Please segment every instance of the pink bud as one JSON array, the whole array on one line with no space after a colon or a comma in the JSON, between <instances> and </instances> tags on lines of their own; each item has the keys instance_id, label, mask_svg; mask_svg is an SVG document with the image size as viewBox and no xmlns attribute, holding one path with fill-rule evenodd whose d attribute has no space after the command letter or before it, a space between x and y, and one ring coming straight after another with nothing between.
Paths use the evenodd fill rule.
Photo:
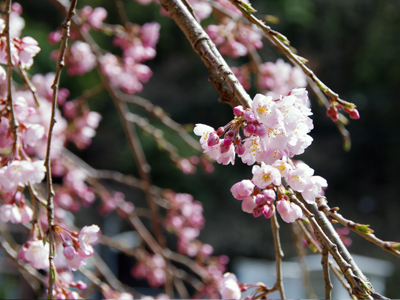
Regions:
<instances>
[{"instance_id":1,"label":"pink bud","mask_svg":"<svg viewBox=\"0 0 400 300\"><path fill-rule=\"evenodd\" d=\"M270 189L266 189L264 190L263 190L262 194L263 194L266 200L266 201L271 202L273 202L275 200L276 196L276 194L274 190Z\"/></svg>"},{"instance_id":2,"label":"pink bud","mask_svg":"<svg viewBox=\"0 0 400 300\"><path fill-rule=\"evenodd\" d=\"M224 142L223 140L225 148L229 149L229 147L232 143L232 138L228 136L227 135L224 139Z\"/></svg>"},{"instance_id":3,"label":"pink bud","mask_svg":"<svg viewBox=\"0 0 400 300\"><path fill-rule=\"evenodd\" d=\"M256 119L254 113L250 110L246 110L243 116L246 121L249 122L254 122Z\"/></svg>"},{"instance_id":4,"label":"pink bud","mask_svg":"<svg viewBox=\"0 0 400 300\"><path fill-rule=\"evenodd\" d=\"M234 184L230 190L235 198L239 200L243 200L243 199L252 195L255 185L249 180L243 180L239 182L235 184Z\"/></svg>"},{"instance_id":5,"label":"pink bud","mask_svg":"<svg viewBox=\"0 0 400 300\"><path fill-rule=\"evenodd\" d=\"M233 110L234 115L237 116L243 116L245 112L245 109L244 111L243 106L239 105L240 106L236 106Z\"/></svg>"},{"instance_id":6,"label":"pink bud","mask_svg":"<svg viewBox=\"0 0 400 300\"><path fill-rule=\"evenodd\" d=\"M261 208L262 207L256 207L253 211L253 216L256 218L260 216L261 216L262 213Z\"/></svg>"},{"instance_id":7,"label":"pink bud","mask_svg":"<svg viewBox=\"0 0 400 300\"><path fill-rule=\"evenodd\" d=\"M251 134L255 133L256 129L255 125L253 124L247 124L249 125L245 126L244 130L248 133Z\"/></svg>"},{"instance_id":8,"label":"pink bud","mask_svg":"<svg viewBox=\"0 0 400 300\"><path fill-rule=\"evenodd\" d=\"M255 202L257 205L261 205L265 203L266 201L266 200L263 194L257 194L255 201Z\"/></svg>"},{"instance_id":9,"label":"pink bud","mask_svg":"<svg viewBox=\"0 0 400 300\"><path fill-rule=\"evenodd\" d=\"M67 243L68 242L63 242L63 248L64 246L63 253L64 255L68 260L72 260L76 254L76 252L73 246Z\"/></svg>"},{"instance_id":10,"label":"pink bud","mask_svg":"<svg viewBox=\"0 0 400 300\"><path fill-rule=\"evenodd\" d=\"M222 136L225 131L224 127L219 127L216 132L216 133L218 136Z\"/></svg>"},{"instance_id":11,"label":"pink bud","mask_svg":"<svg viewBox=\"0 0 400 300\"><path fill-rule=\"evenodd\" d=\"M359 119L360 117L360 115L357 109L352 109L354 110L350 110L349 114L350 118L355 119Z\"/></svg>"},{"instance_id":12,"label":"pink bud","mask_svg":"<svg viewBox=\"0 0 400 300\"><path fill-rule=\"evenodd\" d=\"M53 31L55 32L50 32L48 36L48 39L49 43L54 44L56 44L61 41L61 39L62 35L60 31Z\"/></svg>"},{"instance_id":13,"label":"pink bud","mask_svg":"<svg viewBox=\"0 0 400 300\"><path fill-rule=\"evenodd\" d=\"M79 279L76 283L76 287L81 290L85 290L87 288L87 284L80 280Z\"/></svg>"},{"instance_id":14,"label":"pink bud","mask_svg":"<svg viewBox=\"0 0 400 300\"><path fill-rule=\"evenodd\" d=\"M233 138L235 136L235 132L232 130L231 130L227 132L227 136L231 138Z\"/></svg>"},{"instance_id":15,"label":"pink bud","mask_svg":"<svg viewBox=\"0 0 400 300\"><path fill-rule=\"evenodd\" d=\"M261 211L265 218L268 219L273 215L275 211L274 206L275 205L268 206L270 205L264 205L261 209Z\"/></svg>"},{"instance_id":16,"label":"pink bud","mask_svg":"<svg viewBox=\"0 0 400 300\"><path fill-rule=\"evenodd\" d=\"M235 152L239 155L243 155L245 151L245 147L241 144L237 144L239 145L236 145L235 150Z\"/></svg>"},{"instance_id":17,"label":"pink bud","mask_svg":"<svg viewBox=\"0 0 400 300\"><path fill-rule=\"evenodd\" d=\"M255 126L255 131L254 133L259 136L261 137L265 135L266 134L268 130L266 126L263 124L259 124Z\"/></svg>"},{"instance_id":18,"label":"pink bud","mask_svg":"<svg viewBox=\"0 0 400 300\"><path fill-rule=\"evenodd\" d=\"M211 132L209 135L209 137L207 143L209 147L211 147L217 145L219 142L219 138L218 136L215 132Z\"/></svg>"}]
</instances>

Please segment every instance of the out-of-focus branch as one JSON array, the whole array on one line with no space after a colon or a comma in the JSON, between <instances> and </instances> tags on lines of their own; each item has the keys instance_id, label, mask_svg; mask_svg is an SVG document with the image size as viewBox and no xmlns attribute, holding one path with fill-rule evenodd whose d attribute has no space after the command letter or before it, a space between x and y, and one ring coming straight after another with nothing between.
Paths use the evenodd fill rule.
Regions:
<instances>
[{"instance_id":1,"label":"out-of-focus branch","mask_svg":"<svg viewBox=\"0 0 400 300\"><path fill-rule=\"evenodd\" d=\"M153 126L149 123L147 119L143 118L139 115L128 112L125 117L127 121L131 122L131 123L135 124L148 134L151 135L159 147L166 151L169 157L173 162L177 163L180 157L177 152L177 148L169 142L163 137L163 131Z\"/></svg>"},{"instance_id":2,"label":"out-of-focus branch","mask_svg":"<svg viewBox=\"0 0 400 300\"><path fill-rule=\"evenodd\" d=\"M329 257L328 259L328 263L330 268L346 290L348 291L349 295L353 300L355 296L352 293L351 287L349 285L345 280L345 279L340 272L334 263ZM314 248L318 251L318 253L322 254L322 250L320 246L314 239L304 225L301 220L297 220L296 222L297 224L301 230L304 236L310 244L312 244Z\"/></svg>"},{"instance_id":3,"label":"out-of-focus branch","mask_svg":"<svg viewBox=\"0 0 400 300\"><path fill-rule=\"evenodd\" d=\"M155 118L159 120L166 126L179 134L180 136L190 147L199 152L203 152L197 140L196 140L178 123L171 119L161 107L153 105L150 101L136 95L132 96L120 93L119 98L123 101L127 103L133 104L143 108L150 114Z\"/></svg>"},{"instance_id":4,"label":"out-of-focus branch","mask_svg":"<svg viewBox=\"0 0 400 300\"><path fill-rule=\"evenodd\" d=\"M320 197L316 199L316 201L319 210L323 212L327 217L335 220L344 226L355 232L367 240L373 243L378 246L384 250L389 252L398 257L400 257L400 251L395 249L394 245L398 243L384 241L378 238L373 234L373 230L369 229L368 225L359 224L345 218L340 214L339 214L335 208L331 209L328 205L325 197Z\"/></svg>"},{"instance_id":5,"label":"out-of-focus branch","mask_svg":"<svg viewBox=\"0 0 400 300\"><path fill-rule=\"evenodd\" d=\"M180 28L190 43L195 51L209 70L210 79L214 86L220 94L220 101L228 103L233 107L241 105L245 108L250 107L251 101L250 97L245 91L222 57L209 37L184 4L179 0L161 0L160 3Z\"/></svg>"},{"instance_id":6,"label":"out-of-focus branch","mask_svg":"<svg viewBox=\"0 0 400 300\"><path fill-rule=\"evenodd\" d=\"M55 247L55 242L53 234L54 218L54 205L53 201L55 194L53 187L50 157L51 145L53 129L56 122L55 115L57 103L59 84L62 69L65 65L64 59L68 41L68 38L70 34L71 19L75 13L75 11L77 0L71 0L70 6L63 23L62 24L62 33L60 50L57 62L57 69L56 69L54 81L51 88L53 89L52 106L50 123L49 128L45 163L47 174L47 190L48 194L47 207L48 227L49 255L49 274L48 295L48 299L53 299L54 282L56 275L56 271L54 263Z\"/></svg>"},{"instance_id":7,"label":"out-of-focus branch","mask_svg":"<svg viewBox=\"0 0 400 300\"><path fill-rule=\"evenodd\" d=\"M36 285L32 282L32 278L33 278L38 282L43 285L46 285L46 277L41 274L30 265L31 264L24 263L20 260L19 259L18 254L2 236L0 234L0 246L8 257L18 268L21 272L22 273L27 274L27 276L24 275L28 282L32 287L35 292L38 292ZM26 277L29 276L30 278Z\"/></svg>"},{"instance_id":8,"label":"out-of-focus branch","mask_svg":"<svg viewBox=\"0 0 400 300\"><path fill-rule=\"evenodd\" d=\"M300 267L302 271L303 279L303 283L306 290L307 296L310 299L317 299L317 297L314 292L310 281L309 275L309 271L306 260L305 255L306 255L306 251L302 243L301 238L302 234L300 228L293 223L291 223L291 227L293 239L293 241L297 254L299 262Z\"/></svg>"}]
</instances>

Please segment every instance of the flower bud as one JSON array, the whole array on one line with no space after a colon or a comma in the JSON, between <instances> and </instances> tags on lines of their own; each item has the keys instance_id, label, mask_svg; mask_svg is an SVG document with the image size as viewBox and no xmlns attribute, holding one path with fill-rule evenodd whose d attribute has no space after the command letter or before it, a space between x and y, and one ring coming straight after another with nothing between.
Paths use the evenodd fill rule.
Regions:
<instances>
[{"instance_id":1,"label":"flower bud","mask_svg":"<svg viewBox=\"0 0 400 300\"><path fill-rule=\"evenodd\" d=\"M350 110L349 114L350 118L355 119L359 119L360 117L360 115L357 109L352 109L354 110Z\"/></svg>"},{"instance_id":2,"label":"flower bud","mask_svg":"<svg viewBox=\"0 0 400 300\"><path fill-rule=\"evenodd\" d=\"M217 145L219 142L219 138L218 136L215 132L211 132L209 135L209 137L207 143L209 147L211 147Z\"/></svg>"},{"instance_id":3,"label":"flower bud","mask_svg":"<svg viewBox=\"0 0 400 300\"><path fill-rule=\"evenodd\" d=\"M235 184L234 184L230 190L233 195L236 199L241 200L252 195L255 185L249 180L243 180L239 182Z\"/></svg>"},{"instance_id":4,"label":"flower bud","mask_svg":"<svg viewBox=\"0 0 400 300\"><path fill-rule=\"evenodd\" d=\"M250 134L251 134L255 133L256 129L255 125L253 124L249 124L244 127L244 131Z\"/></svg>"},{"instance_id":5,"label":"flower bud","mask_svg":"<svg viewBox=\"0 0 400 300\"><path fill-rule=\"evenodd\" d=\"M216 133L218 136L222 136L225 131L224 127L219 127L216 132Z\"/></svg>"},{"instance_id":6,"label":"flower bud","mask_svg":"<svg viewBox=\"0 0 400 300\"><path fill-rule=\"evenodd\" d=\"M266 126L263 124L259 124L255 126L255 131L254 133L259 136L261 137L265 135L266 134L268 130Z\"/></svg>"},{"instance_id":7,"label":"flower bud","mask_svg":"<svg viewBox=\"0 0 400 300\"><path fill-rule=\"evenodd\" d=\"M261 211L265 218L268 219L272 217L275 211L274 207L273 205L269 206L270 205L264 205L261 209Z\"/></svg>"},{"instance_id":8,"label":"flower bud","mask_svg":"<svg viewBox=\"0 0 400 300\"><path fill-rule=\"evenodd\" d=\"M235 148L235 152L239 155L243 155L245 151L245 147L241 144L237 144Z\"/></svg>"},{"instance_id":9,"label":"flower bud","mask_svg":"<svg viewBox=\"0 0 400 300\"><path fill-rule=\"evenodd\" d=\"M244 111L243 106L239 105L240 106L236 106L233 110L234 115L237 116L243 116L245 112L245 109Z\"/></svg>"},{"instance_id":10,"label":"flower bud","mask_svg":"<svg viewBox=\"0 0 400 300\"><path fill-rule=\"evenodd\" d=\"M67 259L72 260L77 253L76 252L73 246L67 243L68 242L63 242L63 248L64 246L63 253L64 255Z\"/></svg>"},{"instance_id":11,"label":"flower bud","mask_svg":"<svg viewBox=\"0 0 400 300\"><path fill-rule=\"evenodd\" d=\"M254 122L256 119L254 113L250 110L246 110L243 116L246 121L252 123L250 122Z\"/></svg>"},{"instance_id":12,"label":"flower bud","mask_svg":"<svg viewBox=\"0 0 400 300\"><path fill-rule=\"evenodd\" d=\"M232 138L228 136L227 135L224 139L224 145L226 149L227 147L227 150L232 143Z\"/></svg>"}]
</instances>

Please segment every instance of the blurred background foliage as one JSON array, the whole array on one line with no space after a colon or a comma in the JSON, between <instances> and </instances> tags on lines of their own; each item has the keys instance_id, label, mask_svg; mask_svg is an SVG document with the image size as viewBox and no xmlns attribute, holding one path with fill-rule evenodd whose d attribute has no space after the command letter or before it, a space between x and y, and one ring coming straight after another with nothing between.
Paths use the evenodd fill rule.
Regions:
<instances>
[{"instance_id":1,"label":"blurred background foliage","mask_svg":"<svg viewBox=\"0 0 400 300\"><path fill-rule=\"evenodd\" d=\"M344 99L356 103L361 115L361 120L351 120L347 127L351 134L352 148L350 152L344 152L341 138L331 120L325 117L325 110L317 104L314 95L310 92L315 130L311 132L314 142L300 158L328 180L329 186L326 195L331 207L339 206L344 216L357 222L370 224L377 236L385 240L400 240L400 202L398 198L400 134L399 110L400 74L400 2L396 0L255 0L251 2L258 11L257 15L275 15L281 21L272 27L287 36L300 55L308 59L311 68L323 82ZM251 168L243 165L239 161L233 166L215 166L215 172L209 175L199 168L195 175L183 175L168 159L167 155L158 149L154 141L147 135L139 133L148 160L152 168L152 180L157 186L191 194L204 205L206 224L200 238L215 247L215 254L228 254L231 258L239 255L275 259L269 222L262 218L256 219L241 211L240 203L231 196L229 189L238 180L251 178ZM157 58L146 63L155 73L140 95L160 106L175 120L183 124L205 123L216 128L225 125L232 117L231 107L217 101L219 96L208 80L207 70L172 20L159 14L159 5L153 3L145 7L131 0L125 0L125 10L131 22L141 24L155 20L161 24L160 40L157 46ZM90 107L104 116L91 146L79 155L93 167L101 169L113 169L124 173L137 175L135 164L129 149L116 111L108 95L104 93L89 100ZM55 63L49 59L50 52L58 47L47 43L47 34L57 28L64 18L51 3L45 0L23 0L22 4L27 25L22 34L38 39L41 49L29 74L55 71ZM396 298L400 293L398 282L400 271L399 259L351 233L353 240L350 252L392 261L397 270L387 286L386 296ZM70 100L100 82L95 70L82 76L67 77L64 70L61 85L71 90ZM113 0L79 0L78 7L86 5L105 7L109 14L106 22L112 24L120 23ZM281 224L283 249L287 258L295 255L289 226ZM106 50L117 53L119 49L113 48L110 37L93 32L94 39ZM165 136L178 143L181 156L186 157L194 154L176 135L166 130ZM273 61L282 56L266 44L260 53L264 61ZM143 200L141 193L133 192L114 184L111 188L125 192L135 205ZM235 61L228 59L230 65L240 65L247 62L246 57ZM131 111L147 116L132 105ZM254 96L256 91L251 89L250 96ZM121 275L127 271L120 268ZM205 20L205 25L213 20Z\"/></svg>"}]
</instances>

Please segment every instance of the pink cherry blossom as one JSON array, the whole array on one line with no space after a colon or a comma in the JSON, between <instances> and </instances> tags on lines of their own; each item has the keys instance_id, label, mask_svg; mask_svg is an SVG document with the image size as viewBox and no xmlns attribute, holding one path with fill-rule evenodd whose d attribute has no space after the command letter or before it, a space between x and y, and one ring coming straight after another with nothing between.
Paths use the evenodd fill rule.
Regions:
<instances>
[{"instance_id":1,"label":"pink cherry blossom","mask_svg":"<svg viewBox=\"0 0 400 300\"><path fill-rule=\"evenodd\" d=\"M269 127L275 127L281 124L283 120L283 116L276 104L270 96L265 96L261 94L257 94L254 98L252 105L252 110L258 121Z\"/></svg>"},{"instance_id":2,"label":"pink cherry blossom","mask_svg":"<svg viewBox=\"0 0 400 300\"><path fill-rule=\"evenodd\" d=\"M309 189L313 187L313 183L310 178L313 175L314 171L309 167L303 163L302 164L298 164L295 169L290 172L290 174L288 182L291 188L298 192L302 192Z\"/></svg>"},{"instance_id":3,"label":"pink cherry blossom","mask_svg":"<svg viewBox=\"0 0 400 300\"><path fill-rule=\"evenodd\" d=\"M322 194L323 192L323 188L327 188L328 184L326 180L320 176L311 176L310 179L313 184L311 188L304 190L302 193L303 198L309 203L313 203L315 202L315 198Z\"/></svg>"},{"instance_id":4,"label":"pink cherry blossom","mask_svg":"<svg viewBox=\"0 0 400 300\"><path fill-rule=\"evenodd\" d=\"M92 244L93 244L97 243L99 239L101 234L100 229L97 225L90 225L92 226L87 226L83 227L79 233L78 237L80 248L83 252L86 257L90 257L93 253L93 249Z\"/></svg>"},{"instance_id":5,"label":"pink cherry blossom","mask_svg":"<svg viewBox=\"0 0 400 300\"><path fill-rule=\"evenodd\" d=\"M251 196L243 199L241 208L242 208L243 211L247 213L253 213L253 211L257 206L256 201L255 203L256 197L252 196Z\"/></svg>"},{"instance_id":6,"label":"pink cherry blossom","mask_svg":"<svg viewBox=\"0 0 400 300\"><path fill-rule=\"evenodd\" d=\"M300 207L293 203L285 200L281 200L276 203L277 210L285 222L290 223L294 222L297 219L302 217L302 212Z\"/></svg>"},{"instance_id":7,"label":"pink cherry blossom","mask_svg":"<svg viewBox=\"0 0 400 300\"><path fill-rule=\"evenodd\" d=\"M278 187L281 183L281 175L279 171L275 168L262 162L261 166L255 165L252 170L253 176L252 182L258 187L262 189L265 189L268 185L273 184Z\"/></svg>"},{"instance_id":8,"label":"pink cherry blossom","mask_svg":"<svg viewBox=\"0 0 400 300\"><path fill-rule=\"evenodd\" d=\"M26 248L23 255L25 261L30 263L34 269L48 269L49 265L49 245L47 244L44 245L43 240L29 240L25 245L24 247Z\"/></svg>"},{"instance_id":9,"label":"pink cherry blossom","mask_svg":"<svg viewBox=\"0 0 400 300\"><path fill-rule=\"evenodd\" d=\"M5 204L1 206L0 207L0 215L1 219L3 222L7 222L9 221L14 224L21 223L22 219L21 217L21 213L19 209L15 204L11 205L12 204Z\"/></svg>"},{"instance_id":10,"label":"pink cherry blossom","mask_svg":"<svg viewBox=\"0 0 400 300\"><path fill-rule=\"evenodd\" d=\"M222 299L232 299L239 300L241 297L241 290L239 286L238 281L236 277L233 273L225 273L223 276L223 280L222 287L220 290L221 295Z\"/></svg>"},{"instance_id":11,"label":"pink cherry blossom","mask_svg":"<svg viewBox=\"0 0 400 300\"><path fill-rule=\"evenodd\" d=\"M26 36L28 37L25 37L20 40L19 49L19 61L21 65L22 68L29 68L31 67L33 63L33 59L41 49L38 46L38 42L34 39L32 37Z\"/></svg>"}]
</instances>

